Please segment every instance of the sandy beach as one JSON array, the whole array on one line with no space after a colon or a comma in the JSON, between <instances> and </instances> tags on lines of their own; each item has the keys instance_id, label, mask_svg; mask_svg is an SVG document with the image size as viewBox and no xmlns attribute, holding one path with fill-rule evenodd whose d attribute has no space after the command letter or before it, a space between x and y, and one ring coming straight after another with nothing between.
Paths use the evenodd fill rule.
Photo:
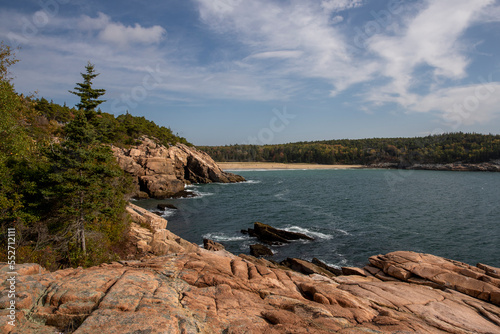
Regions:
<instances>
[{"instance_id":1,"label":"sandy beach","mask_svg":"<svg viewBox=\"0 0 500 334\"><path fill-rule=\"evenodd\" d=\"M260 162L218 162L217 164L224 170L244 170L267 169L271 170L276 169L340 169L354 169L363 168L366 166L360 165L322 165L318 164L296 163L292 163L286 164L282 163Z\"/></svg>"}]
</instances>

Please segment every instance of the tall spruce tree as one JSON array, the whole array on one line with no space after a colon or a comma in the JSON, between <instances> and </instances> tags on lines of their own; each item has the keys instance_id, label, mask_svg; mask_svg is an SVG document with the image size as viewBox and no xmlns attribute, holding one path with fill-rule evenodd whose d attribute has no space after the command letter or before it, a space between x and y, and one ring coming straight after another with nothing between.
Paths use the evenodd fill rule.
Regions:
<instances>
[{"instance_id":1,"label":"tall spruce tree","mask_svg":"<svg viewBox=\"0 0 500 334\"><path fill-rule=\"evenodd\" d=\"M71 93L80 97L80 103L77 104L76 107L84 111L88 121L95 117L97 105L98 106L107 100L99 100L99 97L105 94L105 89L96 89L92 87L92 80L96 78L100 74L95 72L95 66L89 61L85 68L87 73L80 73L83 79L84 79L83 83L77 83L74 91L68 91Z\"/></svg>"},{"instance_id":2,"label":"tall spruce tree","mask_svg":"<svg viewBox=\"0 0 500 334\"><path fill-rule=\"evenodd\" d=\"M49 177L50 186L44 190L46 198L50 198L54 211L49 228L52 234L58 235L63 242L59 243L64 248L62 252L68 254L71 266L86 259L88 251L87 243L89 230L94 232L94 236L102 232L106 233L114 227L105 225L122 224L125 205L125 195L128 185L125 175L118 165L109 147L101 144L96 139L95 129L87 120L82 110L75 117L64 129L65 138L61 143L52 146L48 155L51 162L51 171Z\"/></svg>"}]
</instances>

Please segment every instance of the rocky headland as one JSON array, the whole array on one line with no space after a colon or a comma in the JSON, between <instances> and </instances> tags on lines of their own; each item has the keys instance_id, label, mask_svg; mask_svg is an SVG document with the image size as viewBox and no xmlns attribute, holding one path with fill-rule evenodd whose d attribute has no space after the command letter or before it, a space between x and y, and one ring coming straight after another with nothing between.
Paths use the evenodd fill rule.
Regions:
<instances>
[{"instance_id":1,"label":"rocky headland","mask_svg":"<svg viewBox=\"0 0 500 334\"><path fill-rule=\"evenodd\" d=\"M123 148L112 146L112 150L121 168L134 177L136 189L134 198L165 198L185 195L184 190L186 184L197 183L210 183L214 182L225 183L232 183L245 181L244 177L223 171L207 153L180 143L169 147L159 144L153 139L146 137L141 137L141 144L128 148Z\"/></svg>"},{"instance_id":2,"label":"rocky headland","mask_svg":"<svg viewBox=\"0 0 500 334\"><path fill-rule=\"evenodd\" d=\"M211 250L201 248L166 230L167 222L162 218L132 204L127 208L134 222L131 231L131 259L85 269L79 268L50 272L36 264L23 264L16 267L16 326L12 327L5 321L0 324L2 333L50 334L57 333L114 333L118 334L147 333L256 333L500 333L500 269L481 264L473 266L427 254L401 251L371 257L365 268L342 268L342 272L333 273L326 268L323 273L315 269L322 266L298 259L287 259L298 271L276 263L246 255L234 255L207 240L204 245ZM10 276L8 266L3 262L0 266L0 280L5 291ZM7 295L3 294L0 300L0 315L4 320L9 312Z\"/></svg>"}]
</instances>

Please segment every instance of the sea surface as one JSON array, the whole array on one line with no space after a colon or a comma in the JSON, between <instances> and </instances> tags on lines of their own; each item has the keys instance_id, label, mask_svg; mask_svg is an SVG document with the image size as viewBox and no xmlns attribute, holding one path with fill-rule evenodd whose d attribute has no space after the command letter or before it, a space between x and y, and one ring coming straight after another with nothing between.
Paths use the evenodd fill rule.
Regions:
<instances>
[{"instance_id":1,"label":"sea surface","mask_svg":"<svg viewBox=\"0 0 500 334\"><path fill-rule=\"evenodd\" d=\"M309 234L315 241L296 241L286 245L270 247L274 252L273 260L280 261L288 257L296 257L309 260L315 257L333 266L364 266L370 256L398 250L406 250L429 253L464 262L474 265L479 262L500 267L500 173L482 172L407 171L401 170L363 169L359 170L274 170L234 171L246 178L247 182L236 184L213 184L188 186L198 197L186 199L146 200L135 202L139 205L153 211L160 202L174 204L179 210L168 209L161 214L168 220L168 229L187 240L201 245L204 237L221 243L231 252L237 254L249 254L249 246L258 240L240 232L253 227L253 223L257 221L282 229Z\"/></svg>"}]
</instances>

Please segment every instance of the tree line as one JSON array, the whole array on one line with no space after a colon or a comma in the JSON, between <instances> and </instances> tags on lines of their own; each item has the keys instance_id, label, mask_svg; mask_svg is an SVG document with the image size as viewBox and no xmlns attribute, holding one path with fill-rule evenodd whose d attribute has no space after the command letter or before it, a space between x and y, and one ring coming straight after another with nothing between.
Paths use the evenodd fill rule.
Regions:
<instances>
[{"instance_id":1,"label":"tree line","mask_svg":"<svg viewBox=\"0 0 500 334\"><path fill-rule=\"evenodd\" d=\"M80 266L89 266L118 259L125 254L123 248L130 221L124 209L132 191L132 179L118 165L108 144L125 147L136 144L142 135L156 137L160 143L167 145L180 142L190 145L186 139L173 134L171 129L159 126L143 117L136 117L129 114L115 116L96 109L104 100L100 99L106 90L93 88L92 80L98 75L90 61L81 75L83 80L70 93L80 96L80 102L73 108L59 105L46 99L18 94L15 90L8 68L16 62L14 50L1 42L0 52L0 246L6 248L7 228L16 228L16 262L37 262L50 269ZM0 261L6 261L7 252L0 252Z\"/></svg>"},{"instance_id":2,"label":"tree line","mask_svg":"<svg viewBox=\"0 0 500 334\"><path fill-rule=\"evenodd\" d=\"M418 164L436 163L441 164L458 162L469 163L476 163L487 162L500 158L500 135L456 132L422 137L406 138L378 138L351 140L347 139L309 142L301 142L278 145L240 145L218 146L203 146L199 148L205 151L217 161L222 162L262 162L295 163L339 164L357 164L366 165L384 163L395 163L402 167Z\"/></svg>"}]
</instances>

